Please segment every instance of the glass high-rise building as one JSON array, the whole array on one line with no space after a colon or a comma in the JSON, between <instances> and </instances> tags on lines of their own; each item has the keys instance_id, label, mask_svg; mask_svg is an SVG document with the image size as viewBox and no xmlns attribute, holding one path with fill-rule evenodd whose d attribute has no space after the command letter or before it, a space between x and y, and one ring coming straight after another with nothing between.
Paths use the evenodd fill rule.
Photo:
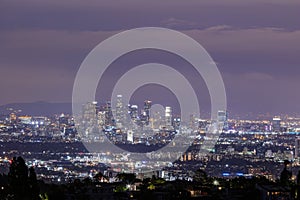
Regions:
<instances>
[{"instance_id":1,"label":"glass high-rise building","mask_svg":"<svg viewBox=\"0 0 300 200\"><path fill-rule=\"evenodd\" d=\"M144 110L142 114L142 120L145 125L149 125L150 115L150 111L152 103L150 100L146 100L145 102L144 100Z\"/></svg>"},{"instance_id":2,"label":"glass high-rise building","mask_svg":"<svg viewBox=\"0 0 300 200\"><path fill-rule=\"evenodd\" d=\"M165 119L166 127L171 127L172 125L172 108L168 106L166 107L165 108Z\"/></svg>"},{"instance_id":3,"label":"glass high-rise building","mask_svg":"<svg viewBox=\"0 0 300 200\"><path fill-rule=\"evenodd\" d=\"M228 114L226 110L219 110L217 114L217 119L219 132L220 131L228 130Z\"/></svg>"},{"instance_id":4,"label":"glass high-rise building","mask_svg":"<svg viewBox=\"0 0 300 200\"><path fill-rule=\"evenodd\" d=\"M108 126L113 126L115 125L111 106L111 102L109 101L107 101L105 107L105 125Z\"/></svg>"},{"instance_id":5,"label":"glass high-rise building","mask_svg":"<svg viewBox=\"0 0 300 200\"><path fill-rule=\"evenodd\" d=\"M124 106L123 102L122 95L117 95L116 109L115 120L116 125L118 128L122 128L125 124L127 120L126 117L127 117L126 112L126 108Z\"/></svg>"}]
</instances>

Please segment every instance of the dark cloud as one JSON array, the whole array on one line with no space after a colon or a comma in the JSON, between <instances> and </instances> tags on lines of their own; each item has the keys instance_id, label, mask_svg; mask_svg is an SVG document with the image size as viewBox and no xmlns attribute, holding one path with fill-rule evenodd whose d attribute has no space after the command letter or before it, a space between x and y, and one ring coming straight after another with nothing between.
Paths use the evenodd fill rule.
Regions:
<instances>
[{"instance_id":1,"label":"dark cloud","mask_svg":"<svg viewBox=\"0 0 300 200\"><path fill-rule=\"evenodd\" d=\"M128 0L124 1L119 0L109 1L96 1L92 0L86 1L68 1L64 0L60 1L54 0L41 1L31 0L21 2L16 0L6 0L1 2L0 25L2 29L26 29L30 28L39 29L84 30L117 30L145 26L160 26L170 19L176 20L176 28L201 28L215 26L222 24L246 28L253 27L281 27L291 29L299 29L300 25L298 20L300 16L299 12L300 4L294 1L272 1L268 0L258 1L238 1L234 0L200 1L193 0L187 2L179 0L174 0L160 1L156 0L152 1ZM178 20L181 22L189 22L190 25L178 26Z\"/></svg>"}]
</instances>

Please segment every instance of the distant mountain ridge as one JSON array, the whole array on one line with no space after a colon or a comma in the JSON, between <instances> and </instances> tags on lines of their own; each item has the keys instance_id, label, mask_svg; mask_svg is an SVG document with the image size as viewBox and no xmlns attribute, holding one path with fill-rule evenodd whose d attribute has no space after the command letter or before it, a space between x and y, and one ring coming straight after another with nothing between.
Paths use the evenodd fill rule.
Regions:
<instances>
[{"instance_id":1,"label":"distant mountain ridge","mask_svg":"<svg viewBox=\"0 0 300 200\"><path fill-rule=\"evenodd\" d=\"M21 110L20 115L25 115L40 116L38 115L45 116L51 116L55 114L62 114L60 113L71 114L72 112L72 104L70 103L53 103L41 101L37 101L39 102L25 103L13 103L0 106L0 115L7 114L11 113L12 111L8 109L11 108L14 110Z\"/></svg>"}]
</instances>

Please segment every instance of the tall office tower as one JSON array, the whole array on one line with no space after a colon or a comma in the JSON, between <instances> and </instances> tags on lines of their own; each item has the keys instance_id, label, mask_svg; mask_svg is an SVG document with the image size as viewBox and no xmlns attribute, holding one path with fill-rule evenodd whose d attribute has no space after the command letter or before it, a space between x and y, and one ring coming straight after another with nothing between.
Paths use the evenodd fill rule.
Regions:
<instances>
[{"instance_id":1,"label":"tall office tower","mask_svg":"<svg viewBox=\"0 0 300 200\"><path fill-rule=\"evenodd\" d=\"M149 100L145 100L147 101L144 101L144 112L142 114L143 118L142 120L145 125L149 125L150 115L150 111L152 104L153 103Z\"/></svg>"},{"instance_id":2,"label":"tall office tower","mask_svg":"<svg viewBox=\"0 0 300 200\"><path fill-rule=\"evenodd\" d=\"M135 122L139 121L138 120L138 106L136 105L128 105L129 109L129 112L131 119Z\"/></svg>"},{"instance_id":3,"label":"tall office tower","mask_svg":"<svg viewBox=\"0 0 300 200\"><path fill-rule=\"evenodd\" d=\"M151 107L151 110L149 122L151 124L151 128L154 129L160 129L161 126L165 126L164 119L165 121L164 116L165 108L163 106L155 105Z\"/></svg>"},{"instance_id":4,"label":"tall office tower","mask_svg":"<svg viewBox=\"0 0 300 200\"><path fill-rule=\"evenodd\" d=\"M296 137L295 142L295 158L299 158L300 156L300 137L298 137L300 136Z\"/></svg>"},{"instance_id":5,"label":"tall office tower","mask_svg":"<svg viewBox=\"0 0 300 200\"><path fill-rule=\"evenodd\" d=\"M199 133L201 134L205 134L207 131L207 124L208 124L206 120L199 119L199 123L198 121L199 125Z\"/></svg>"},{"instance_id":6,"label":"tall office tower","mask_svg":"<svg viewBox=\"0 0 300 200\"><path fill-rule=\"evenodd\" d=\"M177 130L180 128L181 119L178 115L177 117L175 117L174 116L172 125L176 131Z\"/></svg>"},{"instance_id":7,"label":"tall office tower","mask_svg":"<svg viewBox=\"0 0 300 200\"><path fill-rule=\"evenodd\" d=\"M105 105L105 109L104 107L105 113L105 125L108 126L113 126L115 125L112 111L111 106L111 102L109 101L107 101Z\"/></svg>"},{"instance_id":8,"label":"tall office tower","mask_svg":"<svg viewBox=\"0 0 300 200\"><path fill-rule=\"evenodd\" d=\"M65 134L65 129L69 127L69 120L67 116L66 117L63 113L59 116L58 120L59 128L61 132Z\"/></svg>"},{"instance_id":9,"label":"tall office tower","mask_svg":"<svg viewBox=\"0 0 300 200\"><path fill-rule=\"evenodd\" d=\"M99 110L97 114L98 125L100 130L102 129L105 124L105 119L106 115L105 117L105 111Z\"/></svg>"},{"instance_id":10,"label":"tall office tower","mask_svg":"<svg viewBox=\"0 0 300 200\"><path fill-rule=\"evenodd\" d=\"M89 102L83 105L82 119L79 127L81 134L84 138L88 137L89 139L94 132L95 134L98 129L97 128L97 102L96 101L92 102Z\"/></svg>"},{"instance_id":11,"label":"tall office tower","mask_svg":"<svg viewBox=\"0 0 300 200\"><path fill-rule=\"evenodd\" d=\"M67 116L66 117L63 113L59 116L58 120L59 124L59 127L65 126L69 125L69 120Z\"/></svg>"},{"instance_id":12,"label":"tall office tower","mask_svg":"<svg viewBox=\"0 0 300 200\"><path fill-rule=\"evenodd\" d=\"M172 108L168 106L166 107L165 108L165 123L167 128L171 128L172 126Z\"/></svg>"},{"instance_id":13,"label":"tall office tower","mask_svg":"<svg viewBox=\"0 0 300 200\"><path fill-rule=\"evenodd\" d=\"M148 100L144 101L144 108L141 113L140 116L140 124L141 126L148 125L149 125L150 117L150 111L151 107L152 103L151 105L152 102Z\"/></svg>"},{"instance_id":14,"label":"tall office tower","mask_svg":"<svg viewBox=\"0 0 300 200\"><path fill-rule=\"evenodd\" d=\"M281 118L279 117L274 117L272 120L272 131L275 132L280 132L281 130Z\"/></svg>"},{"instance_id":15,"label":"tall office tower","mask_svg":"<svg viewBox=\"0 0 300 200\"><path fill-rule=\"evenodd\" d=\"M82 111L83 116L83 120L90 123L94 123L96 119L97 107L97 102L95 101L93 102L89 102L84 105L83 106L83 113Z\"/></svg>"},{"instance_id":16,"label":"tall office tower","mask_svg":"<svg viewBox=\"0 0 300 200\"><path fill-rule=\"evenodd\" d=\"M228 114L226 110L219 110L217 116L218 127L219 131L229 130L228 129Z\"/></svg>"},{"instance_id":17,"label":"tall office tower","mask_svg":"<svg viewBox=\"0 0 300 200\"><path fill-rule=\"evenodd\" d=\"M117 95L116 110L115 122L117 127L118 128L122 128L125 124L127 120L126 117L127 117L126 112L126 108L124 106L123 102L122 95Z\"/></svg>"}]
</instances>

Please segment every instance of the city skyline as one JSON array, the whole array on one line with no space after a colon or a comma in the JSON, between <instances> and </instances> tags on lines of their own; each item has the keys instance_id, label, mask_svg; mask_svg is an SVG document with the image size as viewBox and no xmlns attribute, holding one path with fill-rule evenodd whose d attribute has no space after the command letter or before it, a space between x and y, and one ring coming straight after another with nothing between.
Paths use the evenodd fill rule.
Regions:
<instances>
[{"instance_id":1,"label":"city skyline","mask_svg":"<svg viewBox=\"0 0 300 200\"><path fill-rule=\"evenodd\" d=\"M172 117L174 121L169 125L170 108L166 107L165 120L158 126L154 125L150 119L150 127L146 125L147 118L139 118L144 122L136 124L141 127L124 130L121 123L112 119L110 104L106 105L102 108L95 102L90 102L83 106L83 110L80 127L75 125L75 118L71 115L55 115L50 117L42 116L24 116L12 113L8 116L0 118L0 142L4 150L0 156L0 162L5 166L13 155L22 155L29 160L27 164L35 166L41 174L41 179L59 182L75 176L68 177L70 172L81 177L89 173L81 173L75 169L66 170L59 166L64 165L67 169L77 162L87 159L102 168L106 164L114 163L113 169L117 171L126 170L126 164L132 172L132 163L136 163L137 169L153 168L150 162L136 162L130 158L136 152L149 152L149 159L160 160L163 168L164 159L168 159L171 152L157 152L153 150L174 142L172 138L177 125L181 121L175 121L176 117ZM262 175L271 180L276 180L283 161L288 160L293 163L293 176L300 165L299 148L300 118L283 118L275 117L271 120L250 120L228 119L226 111L219 111L216 125L214 121L195 118L187 125L180 125L183 130L186 126L196 128L197 132L193 142L186 152L174 155L178 160L184 171L193 168L196 162L198 167L204 162L208 165L205 169L211 176L232 178L241 176L250 177ZM207 140L212 126L216 126L222 133L211 150L203 156L200 150L203 144L203 139ZM114 144L124 150L116 152L104 143L105 135ZM50 174L57 171L62 172L66 175L58 175L54 180ZM89 151L91 147L95 148L95 144L101 148L96 151ZM145 101L144 109L148 109L150 101ZM49 174L42 170L45 166L50 169ZM82 166L88 168L89 164L84 162ZM55 160L51 159L45 154L50 154ZM56 155L63 155L58 160ZM149 127L156 130L152 133ZM271 171L265 171L265 166ZM140 131L144 134L135 134ZM176 160L173 164L176 169ZM270 170L273 166L276 171ZM98 131L105 134L99 135ZM219 163L217 167L215 162ZM187 140L179 140L185 142Z\"/></svg>"}]
</instances>

